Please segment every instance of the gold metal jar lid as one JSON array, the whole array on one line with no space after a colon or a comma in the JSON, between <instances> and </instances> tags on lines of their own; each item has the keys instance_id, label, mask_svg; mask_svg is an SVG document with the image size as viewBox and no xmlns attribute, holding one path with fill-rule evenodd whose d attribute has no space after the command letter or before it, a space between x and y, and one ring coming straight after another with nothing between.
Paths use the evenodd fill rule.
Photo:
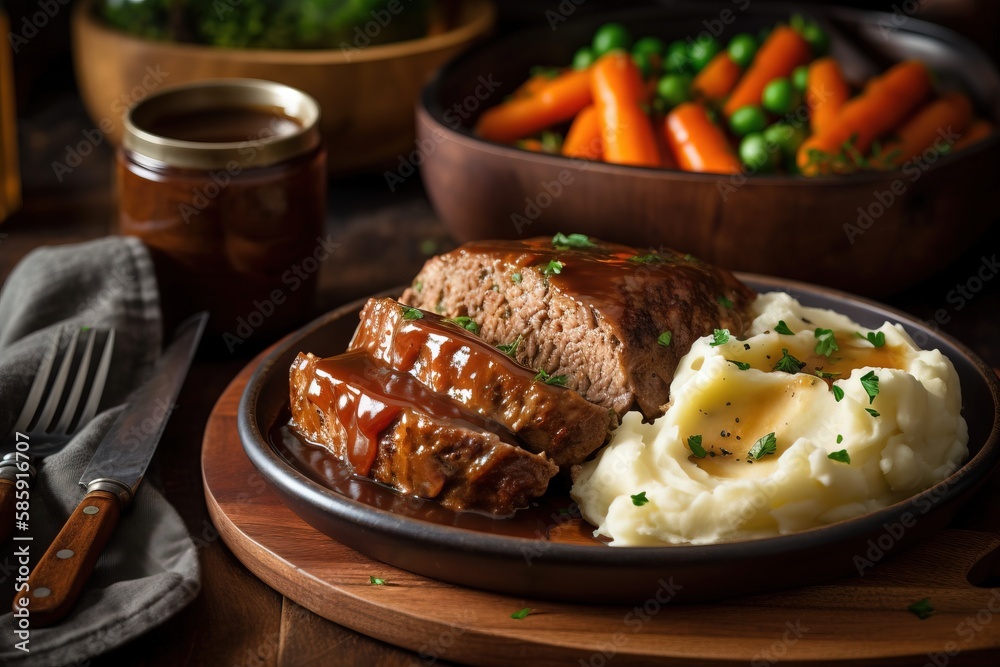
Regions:
<instances>
[{"instance_id":1,"label":"gold metal jar lid","mask_svg":"<svg viewBox=\"0 0 1000 667\"><path fill-rule=\"evenodd\" d=\"M124 149L173 167L196 169L225 169L235 161L243 167L264 167L280 163L310 152L320 145L319 123L320 107L314 98L299 90L283 84L259 79L232 78L197 82L170 87L149 96L131 108L125 117L122 144ZM156 125L170 119L205 113L221 113L233 109L270 110L275 120L292 121L297 127L291 132L280 132L267 128L238 141L192 141L162 135L155 132Z\"/></svg>"}]
</instances>

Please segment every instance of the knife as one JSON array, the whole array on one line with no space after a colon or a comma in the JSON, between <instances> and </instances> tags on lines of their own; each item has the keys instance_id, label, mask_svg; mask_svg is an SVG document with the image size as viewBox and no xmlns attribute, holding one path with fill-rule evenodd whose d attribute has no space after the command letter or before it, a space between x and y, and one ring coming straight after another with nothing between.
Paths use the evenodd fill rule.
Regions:
<instances>
[{"instance_id":1,"label":"knife","mask_svg":"<svg viewBox=\"0 0 1000 667\"><path fill-rule=\"evenodd\" d=\"M25 588L18 588L13 607L16 616L29 614L33 626L40 627L50 625L62 619L73 607L102 550L112 533L122 512L128 508L151 460L196 351L208 318L208 313L199 313L181 324L173 341L159 360L149 380L135 392L98 447L79 482L87 493L28 577Z\"/></svg>"}]
</instances>

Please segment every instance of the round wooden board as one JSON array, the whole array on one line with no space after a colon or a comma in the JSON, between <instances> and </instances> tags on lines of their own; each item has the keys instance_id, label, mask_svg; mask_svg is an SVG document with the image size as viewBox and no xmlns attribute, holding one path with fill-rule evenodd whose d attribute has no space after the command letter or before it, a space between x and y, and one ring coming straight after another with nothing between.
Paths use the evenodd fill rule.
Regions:
<instances>
[{"instance_id":1,"label":"round wooden board","mask_svg":"<svg viewBox=\"0 0 1000 667\"><path fill-rule=\"evenodd\" d=\"M1000 539L995 530L948 529L929 542L866 570L864 576L791 591L702 605L670 604L671 581L667 579L642 606L584 606L510 597L451 585L393 568L355 552L312 528L286 507L244 455L235 423L241 393L263 354L239 374L218 401L207 424L202 453L203 481L210 514L225 543L254 574L283 594L321 616L375 638L415 651L423 665L440 659L473 665L507 666L523 660L535 667L566 664L602 666L614 657L617 665L712 665L793 663L819 665L854 660L863 665L964 664L997 665L1000 658L1000 617L1000 589L970 586L966 573L978 562L991 562L995 581ZM1000 490L995 485L974 502L985 502L984 525L993 525L1000 514ZM906 607L928 597L936 612L921 621ZM519 621L511 614L527 606L535 611ZM386 585L370 585L369 576L384 578ZM747 576L768 576L768 572L747 572Z\"/></svg>"}]
</instances>

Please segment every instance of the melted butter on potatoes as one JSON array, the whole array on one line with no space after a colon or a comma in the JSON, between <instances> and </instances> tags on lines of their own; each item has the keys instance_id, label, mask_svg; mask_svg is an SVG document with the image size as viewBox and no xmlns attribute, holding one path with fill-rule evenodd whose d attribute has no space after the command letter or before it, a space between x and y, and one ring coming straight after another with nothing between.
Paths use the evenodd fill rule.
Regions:
<instances>
[{"instance_id":1,"label":"melted butter on potatoes","mask_svg":"<svg viewBox=\"0 0 1000 667\"><path fill-rule=\"evenodd\" d=\"M836 312L804 307L785 293L762 294L754 305L755 318L745 337L720 343L711 336L700 339L681 361L671 385L672 401L665 415L651 424L643 424L638 413L628 413L608 446L578 472L572 491L584 517L617 546L706 543L791 533L857 516L913 496L950 475L968 455L966 423L960 414L961 394L955 367L940 352L919 350L901 327L887 323L872 332ZM773 434L773 451L754 445ZM646 503L632 498L643 492ZM816 329L833 334L817 337Z\"/></svg>"}]
</instances>

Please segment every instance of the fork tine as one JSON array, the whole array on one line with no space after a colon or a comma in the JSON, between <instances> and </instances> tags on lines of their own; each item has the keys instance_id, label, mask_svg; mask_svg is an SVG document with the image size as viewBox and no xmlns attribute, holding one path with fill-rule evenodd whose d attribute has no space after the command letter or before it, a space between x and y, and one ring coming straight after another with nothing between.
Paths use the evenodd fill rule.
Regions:
<instances>
[{"instance_id":1,"label":"fork tine","mask_svg":"<svg viewBox=\"0 0 1000 667\"><path fill-rule=\"evenodd\" d=\"M35 377L19 417L14 426L14 432L24 432L30 424L42 401L44 389L48 382L56 356L57 356L62 335L62 327L55 332L53 344L42 360L36 372Z\"/></svg>"},{"instance_id":2,"label":"fork tine","mask_svg":"<svg viewBox=\"0 0 1000 667\"><path fill-rule=\"evenodd\" d=\"M47 432L52 421L54 414L59 403L66 385L69 372L76 350L80 331L78 327L74 332L69 342L64 356L56 375L44 407L33 430L37 432Z\"/></svg>"},{"instance_id":3,"label":"fork tine","mask_svg":"<svg viewBox=\"0 0 1000 667\"><path fill-rule=\"evenodd\" d=\"M112 327L108 334L95 376L90 388L90 395L75 428L77 430L92 420L96 413L104 390L110 367L115 341L115 331Z\"/></svg>"},{"instance_id":4,"label":"fork tine","mask_svg":"<svg viewBox=\"0 0 1000 667\"><path fill-rule=\"evenodd\" d=\"M77 370L76 376L57 423L52 433L60 435L69 433L69 426L76 412L90 369L90 362L97 332L92 328L88 336L84 353Z\"/></svg>"}]
</instances>

